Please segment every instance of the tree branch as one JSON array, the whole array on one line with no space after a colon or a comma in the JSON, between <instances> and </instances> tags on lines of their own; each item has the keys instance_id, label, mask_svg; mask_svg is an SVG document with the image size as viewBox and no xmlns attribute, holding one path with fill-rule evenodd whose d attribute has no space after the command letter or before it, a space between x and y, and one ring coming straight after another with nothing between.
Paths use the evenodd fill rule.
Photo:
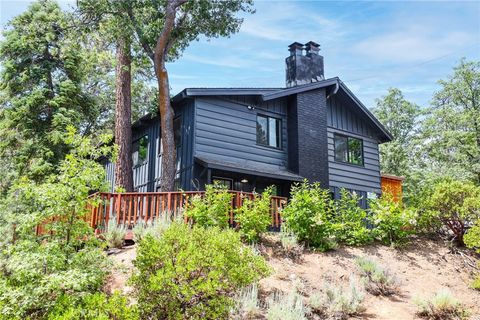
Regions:
<instances>
[{"instance_id":1,"label":"tree branch","mask_svg":"<svg viewBox=\"0 0 480 320\"><path fill-rule=\"evenodd\" d=\"M143 32L139 26L133 13L132 8L131 6L128 6L127 12L128 16L134 27L140 43L148 56L149 56L152 61L154 61L154 53L152 49L148 43L145 39Z\"/></svg>"}]
</instances>

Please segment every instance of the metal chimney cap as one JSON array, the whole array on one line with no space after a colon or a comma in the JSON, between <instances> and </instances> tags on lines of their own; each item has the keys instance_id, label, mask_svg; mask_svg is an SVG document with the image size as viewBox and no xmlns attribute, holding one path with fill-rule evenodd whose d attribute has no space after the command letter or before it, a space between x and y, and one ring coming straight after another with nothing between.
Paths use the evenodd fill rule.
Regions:
<instances>
[{"instance_id":1,"label":"metal chimney cap","mask_svg":"<svg viewBox=\"0 0 480 320\"><path fill-rule=\"evenodd\" d=\"M309 48L310 47L320 48L320 44L317 43L313 41L310 41L306 43L305 46L305 47Z\"/></svg>"}]
</instances>

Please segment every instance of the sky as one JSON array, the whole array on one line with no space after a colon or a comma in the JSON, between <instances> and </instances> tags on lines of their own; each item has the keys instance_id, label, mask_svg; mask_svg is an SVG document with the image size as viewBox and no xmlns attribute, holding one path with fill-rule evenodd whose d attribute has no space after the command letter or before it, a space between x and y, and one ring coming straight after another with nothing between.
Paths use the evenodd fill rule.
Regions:
<instances>
[{"instance_id":1,"label":"sky","mask_svg":"<svg viewBox=\"0 0 480 320\"><path fill-rule=\"evenodd\" d=\"M207 39L202 38L190 45L181 58L167 66L173 95L187 87L285 87L285 59L288 55L288 45L296 41L302 43L312 40L320 44L325 66L325 78L339 77L367 107L375 107L375 100L385 95L390 87L400 88L407 99L424 107L429 105L433 93L439 90L438 80L447 78L452 72L452 68L464 57L468 60L480 61L480 0L474 1L255 1L256 14L243 15L244 21L240 31L228 38ZM25 0L0 0L0 22L2 26L13 17L26 9L31 1ZM71 7L76 1L59 0L64 8Z\"/></svg>"}]
</instances>

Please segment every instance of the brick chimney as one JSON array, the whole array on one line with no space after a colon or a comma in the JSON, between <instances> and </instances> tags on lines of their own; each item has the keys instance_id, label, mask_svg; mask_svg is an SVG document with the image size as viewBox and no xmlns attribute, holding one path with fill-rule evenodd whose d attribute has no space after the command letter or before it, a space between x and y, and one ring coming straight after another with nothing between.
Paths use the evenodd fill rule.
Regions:
<instances>
[{"instance_id":1,"label":"brick chimney","mask_svg":"<svg viewBox=\"0 0 480 320\"><path fill-rule=\"evenodd\" d=\"M324 79L324 69L323 56L319 55L320 45L312 41L310 41L304 45L297 42L292 43L289 47L290 56L286 58L286 87L289 87L316 82Z\"/></svg>"}]
</instances>

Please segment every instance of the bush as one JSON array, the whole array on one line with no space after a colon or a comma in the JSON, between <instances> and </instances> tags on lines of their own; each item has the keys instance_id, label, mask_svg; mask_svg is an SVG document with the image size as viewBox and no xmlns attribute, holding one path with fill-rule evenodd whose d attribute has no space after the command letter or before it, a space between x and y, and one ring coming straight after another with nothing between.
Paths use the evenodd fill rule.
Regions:
<instances>
[{"instance_id":1,"label":"bush","mask_svg":"<svg viewBox=\"0 0 480 320\"><path fill-rule=\"evenodd\" d=\"M107 320L111 319L122 320L135 320L139 319L138 311L135 306L129 306L126 298L116 292L112 296L108 297L103 293L90 294L86 296L78 303L72 301L69 296L65 296L60 299L53 310L49 313L48 318L50 320L69 320L86 319Z\"/></svg>"},{"instance_id":2,"label":"bush","mask_svg":"<svg viewBox=\"0 0 480 320\"><path fill-rule=\"evenodd\" d=\"M125 227L122 225L118 225L114 216L109 220L107 229L103 236L105 238L107 245L108 248L122 248L124 243L124 239L127 231Z\"/></svg>"},{"instance_id":3,"label":"bush","mask_svg":"<svg viewBox=\"0 0 480 320\"><path fill-rule=\"evenodd\" d=\"M148 235L140 242L134 264L139 271L132 278L132 282L138 294L138 305L142 318L176 319L181 318L224 318L234 304L232 297L236 291L258 280L269 273L269 269L263 257L256 255L252 250L241 243L239 234L230 229L222 230L216 227L206 229L200 226L195 225L191 228L183 223L173 223L159 239Z\"/></svg>"},{"instance_id":4,"label":"bush","mask_svg":"<svg viewBox=\"0 0 480 320\"><path fill-rule=\"evenodd\" d=\"M232 199L233 195L229 193L226 187L221 185L207 185L205 193L203 197L197 195L193 197L185 211L185 215L190 218L197 224L204 227L215 227L226 228L229 226L229 222L228 218L232 207Z\"/></svg>"},{"instance_id":5,"label":"bush","mask_svg":"<svg viewBox=\"0 0 480 320\"><path fill-rule=\"evenodd\" d=\"M450 291L446 290L441 290L432 298L428 300L424 300L416 301L418 308L417 314L422 317L435 320L437 319L441 320L454 319L463 319L467 317L467 312L458 300L453 297Z\"/></svg>"},{"instance_id":6,"label":"bush","mask_svg":"<svg viewBox=\"0 0 480 320\"><path fill-rule=\"evenodd\" d=\"M90 140L79 136L71 129L64 141L71 150L60 164L56 173L39 182L22 179L18 181L5 201L4 206L17 209L10 222L15 226L15 235L8 244L2 243L0 250L0 315L7 319L25 318L30 319L45 318L64 297L68 297L72 303L76 303L86 296L99 291L102 287L109 272L109 263L93 234L92 230L85 221L88 206L97 200L93 197L88 197L91 190L105 191L107 187L104 178L105 171L101 164L92 159L111 155L111 149L102 137L102 147L95 147ZM41 223L45 231L38 236L34 229Z\"/></svg>"},{"instance_id":7,"label":"bush","mask_svg":"<svg viewBox=\"0 0 480 320\"><path fill-rule=\"evenodd\" d=\"M291 292L290 294L287 294L276 292L268 299L267 303L268 307L267 314L267 320L307 320L306 314L310 311L304 306L302 297L295 292Z\"/></svg>"},{"instance_id":8,"label":"bush","mask_svg":"<svg viewBox=\"0 0 480 320\"><path fill-rule=\"evenodd\" d=\"M412 210L404 207L401 203L393 201L393 199L387 193L380 198L370 201L370 218L369 218L373 225L373 233L375 237L382 242L389 245L399 245L403 244L407 241L409 236L415 233L415 212Z\"/></svg>"},{"instance_id":9,"label":"bush","mask_svg":"<svg viewBox=\"0 0 480 320\"><path fill-rule=\"evenodd\" d=\"M360 270L361 275L362 275L366 291L374 295L378 295L387 296L392 295L398 293L399 289L399 283L395 276L388 270L381 267L374 261L366 257L360 257L356 259L356 263Z\"/></svg>"},{"instance_id":10,"label":"bush","mask_svg":"<svg viewBox=\"0 0 480 320\"><path fill-rule=\"evenodd\" d=\"M340 194L341 194L340 198L333 202L335 211L333 228L337 239L341 242L350 245L362 245L372 241L371 231L366 226L366 211L359 206L360 197L355 192L351 193L345 189L341 189Z\"/></svg>"},{"instance_id":11,"label":"bush","mask_svg":"<svg viewBox=\"0 0 480 320\"><path fill-rule=\"evenodd\" d=\"M476 290L480 290L480 274L478 274L471 284L471 288L472 288Z\"/></svg>"},{"instance_id":12,"label":"bush","mask_svg":"<svg viewBox=\"0 0 480 320\"><path fill-rule=\"evenodd\" d=\"M320 184L316 183L310 184L305 181L301 184L294 185L291 190L291 198L282 213L284 222L287 228L297 236L299 240L304 242L308 245L315 247L323 251L336 248L336 241L332 224L333 206L329 191L321 189Z\"/></svg>"},{"instance_id":13,"label":"bush","mask_svg":"<svg viewBox=\"0 0 480 320\"><path fill-rule=\"evenodd\" d=\"M272 216L270 211L272 190L269 188L263 192L261 196L255 193L253 199L245 198L243 200L242 206L236 209L235 221L239 224L242 237L249 242L255 242L259 240L261 234L267 230L268 226L270 226L272 222Z\"/></svg>"},{"instance_id":14,"label":"bush","mask_svg":"<svg viewBox=\"0 0 480 320\"><path fill-rule=\"evenodd\" d=\"M20 241L16 244L1 252L0 261L0 303L2 315L8 319L23 318L42 318L53 308L62 297L67 296L74 302L80 301L83 296L92 292L99 291L103 285L109 270L109 266L106 256L100 249L88 246L78 251L74 249L66 250L62 243L56 242L39 243L28 241Z\"/></svg>"},{"instance_id":15,"label":"bush","mask_svg":"<svg viewBox=\"0 0 480 320\"><path fill-rule=\"evenodd\" d=\"M441 222L445 230L447 230L460 245L464 243L463 237L469 226L480 219L480 187L476 186L472 182L447 180L436 184L430 196L426 201L426 207L434 213L433 219L436 219Z\"/></svg>"},{"instance_id":16,"label":"bush","mask_svg":"<svg viewBox=\"0 0 480 320\"><path fill-rule=\"evenodd\" d=\"M476 249L479 254L480 252L480 219L478 219L474 225L470 228L464 236L464 241L467 247L474 249Z\"/></svg>"},{"instance_id":17,"label":"bush","mask_svg":"<svg viewBox=\"0 0 480 320\"><path fill-rule=\"evenodd\" d=\"M258 296L258 287L255 283L241 290L239 294L235 296L236 305L233 311L233 318L238 319L256 319L261 312L259 299Z\"/></svg>"},{"instance_id":18,"label":"bush","mask_svg":"<svg viewBox=\"0 0 480 320\"><path fill-rule=\"evenodd\" d=\"M349 291L347 292L341 287L331 285L327 283L325 286L325 290L324 294L318 293L313 293L309 299L309 304L315 313L321 315L326 315L335 319L345 319L359 314L365 310L362 304L365 295L359 290L356 283L351 276L350 281Z\"/></svg>"}]
</instances>

